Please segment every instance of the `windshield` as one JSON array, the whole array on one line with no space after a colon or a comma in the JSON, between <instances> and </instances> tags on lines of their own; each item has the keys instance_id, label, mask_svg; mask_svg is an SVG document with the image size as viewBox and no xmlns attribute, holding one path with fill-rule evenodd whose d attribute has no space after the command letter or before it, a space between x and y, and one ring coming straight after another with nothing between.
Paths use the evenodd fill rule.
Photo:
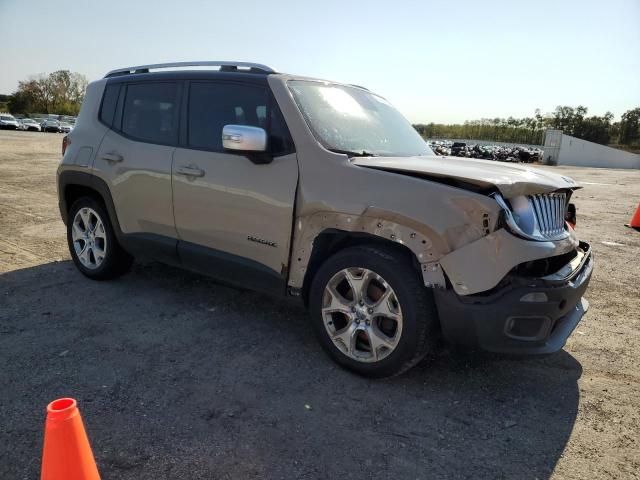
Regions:
<instances>
[{"instance_id":1,"label":"windshield","mask_svg":"<svg viewBox=\"0 0 640 480\"><path fill-rule=\"evenodd\" d=\"M15 118L11 116L0 116L0 119L6 121L15 121Z\"/></svg>"},{"instance_id":2,"label":"windshield","mask_svg":"<svg viewBox=\"0 0 640 480\"><path fill-rule=\"evenodd\" d=\"M384 99L361 88L311 81L289 81L289 87L299 108L316 139L327 149L342 153L365 156L417 156L433 154L428 145L405 118L390 104Z\"/></svg>"}]
</instances>

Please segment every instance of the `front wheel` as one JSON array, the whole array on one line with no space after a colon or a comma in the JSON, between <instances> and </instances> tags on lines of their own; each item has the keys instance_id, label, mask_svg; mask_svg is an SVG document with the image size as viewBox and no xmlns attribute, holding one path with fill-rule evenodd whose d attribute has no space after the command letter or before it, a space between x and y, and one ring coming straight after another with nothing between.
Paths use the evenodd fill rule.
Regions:
<instances>
[{"instance_id":1,"label":"front wheel","mask_svg":"<svg viewBox=\"0 0 640 480\"><path fill-rule=\"evenodd\" d=\"M67 228L67 237L70 253L77 268L87 277L97 280L104 280L114 278L124 273L131 267L132 257L121 248L118 242L106 210L98 201L91 197L82 197L74 202L70 210Z\"/></svg>"},{"instance_id":2,"label":"front wheel","mask_svg":"<svg viewBox=\"0 0 640 480\"><path fill-rule=\"evenodd\" d=\"M423 285L419 271L413 266L409 255L391 248L375 246L360 246L342 250L327 260L320 268L313 280L310 291L310 302L314 328L323 347L337 363L362 375L373 377L384 377L400 374L419 362L434 345L438 320L432 294Z\"/></svg>"}]
</instances>

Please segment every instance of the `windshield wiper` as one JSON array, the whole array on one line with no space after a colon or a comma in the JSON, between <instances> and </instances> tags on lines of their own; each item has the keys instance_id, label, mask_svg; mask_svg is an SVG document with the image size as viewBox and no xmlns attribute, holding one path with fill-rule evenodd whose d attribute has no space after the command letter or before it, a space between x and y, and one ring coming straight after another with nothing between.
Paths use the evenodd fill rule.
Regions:
<instances>
[{"instance_id":1,"label":"windshield wiper","mask_svg":"<svg viewBox=\"0 0 640 480\"><path fill-rule=\"evenodd\" d=\"M365 150L357 151L348 150L336 149L329 149L331 152L348 155L350 157L373 157L378 156Z\"/></svg>"}]
</instances>

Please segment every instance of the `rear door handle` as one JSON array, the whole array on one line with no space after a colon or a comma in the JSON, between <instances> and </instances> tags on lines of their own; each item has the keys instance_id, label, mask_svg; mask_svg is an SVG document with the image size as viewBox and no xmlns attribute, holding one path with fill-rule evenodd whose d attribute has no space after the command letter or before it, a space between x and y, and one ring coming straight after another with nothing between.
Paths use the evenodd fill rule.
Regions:
<instances>
[{"instance_id":1,"label":"rear door handle","mask_svg":"<svg viewBox=\"0 0 640 480\"><path fill-rule=\"evenodd\" d=\"M101 158L107 161L112 162L122 162L123 160L123 156L116 153L105 153L101 155Z\"/></svg>"},{"instance_id":2,"label":"rear door handle","mask_svg":"<svg viewBox=\"0 0 640 480\"><path fill-rule=\"evenodd\" d=\"M205 175L205 171L202 170L196 167L182 166L184 167L179 167L176 172L178 174L191 177L202 177Z\"/></svg>"}]
</instances>

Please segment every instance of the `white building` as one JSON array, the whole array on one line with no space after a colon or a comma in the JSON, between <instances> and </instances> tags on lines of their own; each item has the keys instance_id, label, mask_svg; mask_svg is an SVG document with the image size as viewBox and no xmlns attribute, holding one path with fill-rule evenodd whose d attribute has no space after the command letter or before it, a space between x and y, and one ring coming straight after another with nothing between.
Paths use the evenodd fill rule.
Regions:
<instances>
[{"instance_id":1,"label":"white building","mask_svg":"<svg viewBox=\"0 0 640 480\"><path fill-rule=\"evenodd\" d=\"M583 166L588 167L634 169L640 169L640 155L627 152L573 137L565 134L560 130L547 130L545 136L543 163L551 165Z\"/></svg>"}]
</instances>

